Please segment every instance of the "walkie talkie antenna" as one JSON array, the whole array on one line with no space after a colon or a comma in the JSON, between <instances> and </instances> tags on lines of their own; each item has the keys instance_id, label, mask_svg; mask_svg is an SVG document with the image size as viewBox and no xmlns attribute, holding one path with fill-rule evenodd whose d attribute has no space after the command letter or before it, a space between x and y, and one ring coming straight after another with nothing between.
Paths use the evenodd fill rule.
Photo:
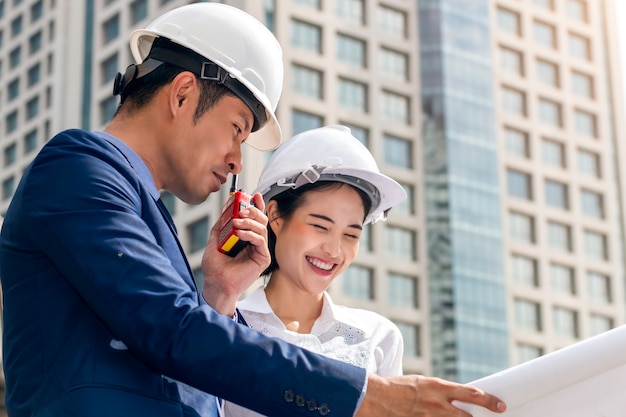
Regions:
<instances>
[{"instance_id":1,"label":"walkie talkie antenna","mask_svg":"<svg viewBox=\"0 0 626 417\"><path fill-rule=\"evenodd\" d=\"M233 194L237 191L237 176L238 175L234 174L232 176L232 182L230 190L230 194L232 195Z\"/></svg>"}]
</instances>

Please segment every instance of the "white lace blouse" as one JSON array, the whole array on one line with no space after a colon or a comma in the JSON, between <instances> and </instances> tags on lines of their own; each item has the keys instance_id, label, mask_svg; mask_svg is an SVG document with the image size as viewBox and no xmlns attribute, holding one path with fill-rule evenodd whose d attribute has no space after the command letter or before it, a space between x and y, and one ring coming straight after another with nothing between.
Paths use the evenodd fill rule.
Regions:
<instances>
[{"instance_id":1,"label":"white lace blouse","mask_svg":"<svg viewBox=\"0 0 626 417\"><path fill-rule=\"evenodd\" d=\"M320 317L315 321L310 334L301 334L288 330L272 310L267 300L263 287L259 287L238 304L238 308L250 327L270 337L276 337L314 352L355 365L382 376L402 375L403 340L399 329L391 321L377 313L371 311L335 305L328 294L324 292L324 302ZM262 415L226 401L224 409L226 417L257 417Z\"/></svg>"}]
</instances>

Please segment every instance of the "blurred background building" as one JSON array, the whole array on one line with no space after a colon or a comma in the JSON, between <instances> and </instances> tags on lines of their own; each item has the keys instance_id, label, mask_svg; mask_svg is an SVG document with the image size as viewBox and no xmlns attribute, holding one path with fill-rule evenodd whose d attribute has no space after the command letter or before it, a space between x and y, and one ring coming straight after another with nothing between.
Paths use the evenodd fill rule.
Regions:
<instances>
[{"instance_id":1,"label":"blurred background building","mask_svg":"<svg viewBox=\"0 0 626 417\"><path fill-rule=\"evenodd\" d=\"M272 29L284 48L286 78L283 95L277 112L285 137L326 124L344 123L373 152L382 170L405 186L409 199L391 212L389 220L366 228L356 263L329 289L336 302L378 311L398 324L405 338L405 371L434 375L465 382L555 350L624 323L626 308L624 277L624 173L618 161L625 158L624 126L615 11L610 0L223 0L254 15ZM0 0L0 213L4 213L23 170L50 137L64 128L102 129L111 118L119 101L112 94L113 78L131 62L128 35L166 10L191 2L179 0ZM200 260L210 230L227 196L225 190L198 206L188 206L167 193L163 196L178 226L180 237L201 285ZM246 148L241 186L252 192L267 155Z\"/></svg>"}]
</instances>

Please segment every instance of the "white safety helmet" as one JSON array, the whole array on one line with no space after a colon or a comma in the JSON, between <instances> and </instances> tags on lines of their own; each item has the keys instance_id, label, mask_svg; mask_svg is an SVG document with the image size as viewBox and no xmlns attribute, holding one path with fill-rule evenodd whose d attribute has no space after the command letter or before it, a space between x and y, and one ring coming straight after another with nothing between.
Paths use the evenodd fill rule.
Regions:
<instances>
[{"instance_id":1,"label":"white safety helmet","mask_svg":"<svg viewBox=\"0 0 626 417\"><path fill-rule=\"evenodd\" d=\"M269 150L279 146L282 136L275 112L282 90L284 68L281 48L277 40L268 28L251 15L237 8L223 4L202 2L182 6L165 13L149 24L146 28L133 31L130 37L130 46L132 54L138 65L150 57L153 44L157 38L165 38L204 57L225 71L207 68L208 62L200 62L200 69L195 72L203 78L217 79L230 88L228 83L233 84L240 90L245 90L237 83L233 83L232 79L238 80L248 91L234 91L251 109L255 115L255 130L245 142L260 150ZM246 100L244 96L251 93L256 100ZM258 109L253 108L257 100L263 106ZM182 62L175 58L174 65Z\"/></svg>"},{"instance_id":2,"label":"white safety helmet","mask_svg":"<svg viewBox=\"0 0 626 417\"><path fill-rule=\"evenodd\" d=\"M256 192L261 193L266 203L279 194L288 189L296 189L303 185L320 181L336 181L349 184L365 192L373 203L365 219L365 224L385 219L390 208L404 200L408 197L401 185L391 178L381 173L372 154L359 140L352 135L348 127L340 125L330 125L325 127L309 130L294 136L282 144L274 153L267 163L260 177Z\"/></svg>"}]
</instances>

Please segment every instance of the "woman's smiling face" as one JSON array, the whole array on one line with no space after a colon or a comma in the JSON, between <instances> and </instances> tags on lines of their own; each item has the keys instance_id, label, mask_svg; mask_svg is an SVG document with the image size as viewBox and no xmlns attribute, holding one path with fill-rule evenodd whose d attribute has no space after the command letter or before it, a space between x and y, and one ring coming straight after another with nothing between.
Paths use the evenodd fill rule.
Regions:
<instances>
[{"instance_id":1,"label":"woman's smiling face","mask_svg":"<svg viewBox=\"0 0 626 417\"><path fill-rule=\"evenodd\" d=\"M303 200L288 219L276 216L276 201L270 201L267 208L271 227L276 236L275 258L279 267L272 275L272 279L288 280L290 284L309 294L320 294L326 290L332 281L344 271L354 260L358 252L360 236L365 215L363 201L359 193L349 185L338 183L336 185L308 191L302 196Z\"/></svg>"}]
</instances>

